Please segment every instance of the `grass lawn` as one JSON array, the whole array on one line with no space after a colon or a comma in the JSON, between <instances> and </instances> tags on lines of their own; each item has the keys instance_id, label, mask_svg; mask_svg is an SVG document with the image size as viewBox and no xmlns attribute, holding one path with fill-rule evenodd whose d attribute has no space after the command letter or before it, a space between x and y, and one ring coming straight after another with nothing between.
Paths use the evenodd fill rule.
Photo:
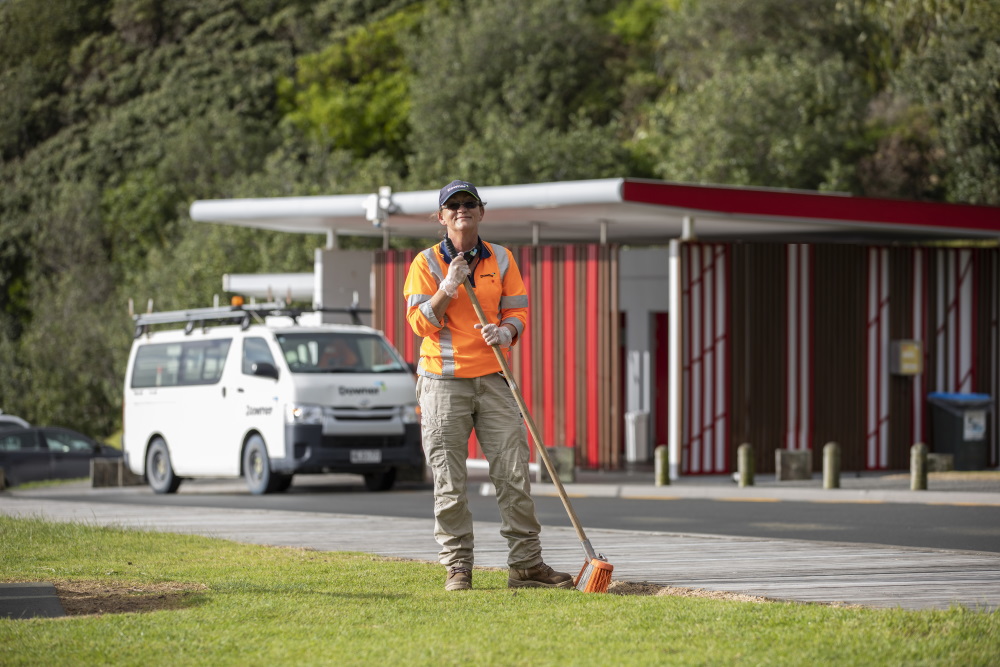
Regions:
<instances>
[{"instance_id":1,"label":"grass lawn","mask_svg":"<svg viewBox=\"0 0 1000 667\"><path fill-rule=\"evenodd\" d=\"M0 581L54 582L66 606L104 612L53 619L0 620L0 665L312 665L646 665L681 664L996 665L1000 659L1000 614L962 610L913 612L767 602L745 602L673 596L590 594L561 590L506 589L506 571L475 570L473 592L444 592L444 570L439 565L382 558L369 555L247 545L209 538L0 517Z\"/></svg>"}]
</instances>

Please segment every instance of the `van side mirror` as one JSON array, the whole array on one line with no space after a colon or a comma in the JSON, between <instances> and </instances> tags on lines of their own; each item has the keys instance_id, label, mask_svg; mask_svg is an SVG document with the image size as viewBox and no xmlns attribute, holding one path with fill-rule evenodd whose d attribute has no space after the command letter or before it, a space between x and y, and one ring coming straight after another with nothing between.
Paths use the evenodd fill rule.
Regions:
<instances>
[{"instance_id":1,"label":"van side mirror","mask_svg":"<svg viewBox=\"0 0 1000 667\"><path fill-rule=\"evenodd\" d=\"M269 377L277 380L279 376L279 373L277 369L272 363L260 361L262 362L254 362L251 367L252 374L256 376Z\"/></svg>"}]
</instances>

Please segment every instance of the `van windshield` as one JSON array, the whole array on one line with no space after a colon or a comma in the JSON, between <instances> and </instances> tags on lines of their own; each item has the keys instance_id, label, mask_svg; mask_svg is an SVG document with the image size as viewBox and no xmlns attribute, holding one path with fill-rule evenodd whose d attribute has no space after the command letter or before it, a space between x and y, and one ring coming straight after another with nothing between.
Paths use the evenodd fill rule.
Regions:
<instances>
[{"instance_id":1,"label":"van windshield","mask_svg":"<svg viewBox=\"0 0 1000 667\"><path fill-rule=\"evenodd\" d=\"M365 333L331 332L302 333L283 333L276 336L290 370L294 373L394 373L409 372L408 367L391 346L380 336Z\"/></svg>"}]
</instances>

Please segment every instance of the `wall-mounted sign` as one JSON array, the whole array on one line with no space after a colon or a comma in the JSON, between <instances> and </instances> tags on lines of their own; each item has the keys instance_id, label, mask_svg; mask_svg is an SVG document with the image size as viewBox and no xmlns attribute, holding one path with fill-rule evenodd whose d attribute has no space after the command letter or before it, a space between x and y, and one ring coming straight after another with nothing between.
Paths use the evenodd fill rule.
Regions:
<instances>
[{"instance_id":1,"label":"wall-mounted sign","mask_svg":"<svg viewBox=\"0 0 1000 667\"><path fill-rule=\"evenodd\" d=\"M895 375L903 375L907 376L918 375L923 372L923 347L921 341L913 340L897 340L890 343L890 372Z\"/></svg>"}]
</instances>

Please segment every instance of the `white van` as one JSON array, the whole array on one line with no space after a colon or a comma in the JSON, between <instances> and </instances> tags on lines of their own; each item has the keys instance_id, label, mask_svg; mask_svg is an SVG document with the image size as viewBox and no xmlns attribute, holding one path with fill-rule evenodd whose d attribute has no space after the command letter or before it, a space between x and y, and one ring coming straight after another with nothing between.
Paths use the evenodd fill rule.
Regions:
<instances>
[{"instance_id":1,"label":"white van","mask_svg":"<svg viewBox=\"0 0 1000 667\"><path fill-rule=\"evenodd\" d=\"M295 474L333 472L361 473L369 490L389 490L399 474L423 473L423 460L413 371L380 331L365 326L320 324L316 313L280 311L272 304L154 313L136 316L136 333L126 371L123 406L123 451L129 469L145 478L156 493L174 493L184 477L243 477L254 495L286 490ZM155 325L185 322L184 328L153 331Z\"/></svg>"}]
</instances>

